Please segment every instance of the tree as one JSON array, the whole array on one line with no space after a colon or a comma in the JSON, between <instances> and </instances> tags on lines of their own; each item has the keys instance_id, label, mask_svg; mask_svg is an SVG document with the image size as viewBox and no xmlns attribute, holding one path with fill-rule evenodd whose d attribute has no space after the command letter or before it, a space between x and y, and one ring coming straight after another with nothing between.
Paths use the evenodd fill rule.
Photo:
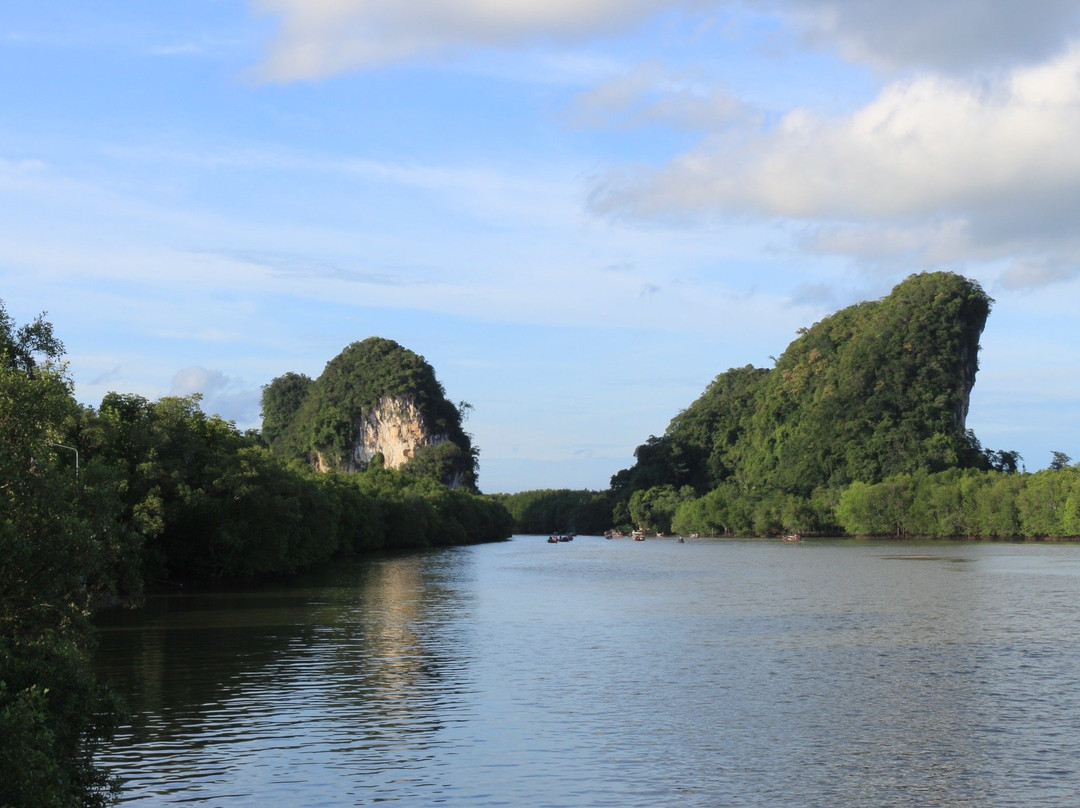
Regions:
<instances>
[{"instance_id":1,"label":"tree","mask_svg":"<svg viewBox=\"0 0 1080 808\"><path fill-rule=\"evenodd\" d=\"M45 313L40 314L33 322L16 328L14 322L0 301L0 352L4 369L33 373L41 360L54 362L60 359L64 352L63 343L53 335L52 324L44 320Z\"/></svg>"},{"instance_id":2,"label":"tree","mask_svg":"<svg viewBox=\"0 0 1080 808\"><path fill-rule=\"evenodd\" d=\"M634 492L629 503L630 516L636 526L642 529L666 533L671 531L673 519L679 506L682 502L693 498L693 489L687 486L679 490L669 484Z\"/></svg>"},{"instance_id":3,"label":"tree","mask_svg":"<svg viewBox=\"0 0 1080 808\"><path fill-rule=\"evenodd\" d=\"M55 364L62 347L42 318L17 330L0 305L0 446L0 580L0 806L56 806L105 804L113 794L109 777L93 763L93 750L109 736L109 709L88 666L93 633L87 618L94 592L89 582L100 580L102 524L84 517L79 506L80 491L71 468L55 454L63 423L77 410L63 366Z\"/></svg>"},{"instance_id":4,"label":"tree","mask_svg":"<svg viewBox=\"0 0 1080 808\"><path fill-rule=\"evenodd\" d=\"M309 392L313 383L311 378L303 374L288 372L263 387L261 402L262 408L262 437L267 446L282 454L294 454L297 447L286 443L291 436L291 443L295 445L296 439L291 429L296 416Z\"/></svg>"},{"instance_id":5,"label":"tree","mask_svg":"<svg viewBox=\"0 0 1080 808\"><path fill-rule=\"evenodd\" d=\"M1015 473L1019 470L1019 466L1023 459L1019 452L1012 450L987 450L986 455L988 467L993 470L1011 474Z\"/></svg>"},{"instance_id":6,"label":"tree","mask_svg":"<svg viewBox=\"0 0 1080 808\"><path fill-rule=\"evenodd\" d=\"M1052 451L1052 461L1049 467L1051 471L1059 471L1067 467L1071 461L1071 457L1063 452L1059 451Z\"/></svg>"}]
</instances>

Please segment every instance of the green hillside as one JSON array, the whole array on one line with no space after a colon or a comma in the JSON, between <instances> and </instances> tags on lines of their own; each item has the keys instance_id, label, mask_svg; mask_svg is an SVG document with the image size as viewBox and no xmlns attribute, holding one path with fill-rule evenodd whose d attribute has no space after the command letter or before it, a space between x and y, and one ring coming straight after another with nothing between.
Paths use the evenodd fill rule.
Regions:
<instances>
[{"instance_id":1,"label":"green hillside","mask_svg":"<svg viewBox=\"0 0 1080 808\"><path fill-rule=\"evenodd\" d=\"M873 484L897 473L989 466L996 453L985 452L965 426L969 397L977 373L979 342L992 302L977 283L952 273L936 272L912 275L881 300L855 304L801 331L770 370L748 366L722 372L698 399L672 420L662 437L652 437L635 451L636 465L613 476L612 491L625 506L645 500L664 500L672 513L679 503L723 489L727 499L751 503L776 496L805 502L857 481Z\"/></svg>"}]
</instances>

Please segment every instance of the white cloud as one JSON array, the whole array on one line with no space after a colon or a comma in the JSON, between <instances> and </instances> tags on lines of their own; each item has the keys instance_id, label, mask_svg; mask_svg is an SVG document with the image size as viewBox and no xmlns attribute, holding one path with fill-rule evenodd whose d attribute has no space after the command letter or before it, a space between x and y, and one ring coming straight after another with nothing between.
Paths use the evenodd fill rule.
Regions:
<instances>
[{"instance_id":1,"label":"white cloud","mask_svg":"<svg viewBox=\"0 0 1080 808\"><path fill-rule=\"evenodd\" d=\"M173 377L170 395L181 396L200 394L201 400L200 408L206 413L219 415L238 424L243 428L255 426L259 423L261 391L238 379L231 377L220 371L198 366L188 366L178 371Z\"/></svg>"},{"instance_id":2,"label":"white cloud","mask_svg":"<svg viewBox=\"0 0 1080 808\"><path fill-rule=\"evenodd\" d=\"M951 264L971 257L974 250L966 221L959 219L949 219L914 226L861 224L820 225L812 229L801 242L801 246L810 252L850 256L863 265L893 264L902 269L927 268Z\"/></svg>"},{"instance_id":3,"label":"white cloud","mask_svg":"<svg viewBox=\"0 0 1080 808\"><path fill-rule=\"evenodd\" d=\"M629 183L610 185L604 204L647 212L652 208L690 212L717 208L799 218L869 219L965 209L994 203L1004 195L1073 186L1080 180L1080 152L1073 147L1080 132L1080 51L1073 51L1051 65L1019 71L992 85L927 76L888 85L872 103L850 114L827 119L802 108L789 112L776 127L708 140L664 169Z\"/></svg>"},{"instance_id":4,"label":"white cloud","mask_svg":"<svg viewBox=\"0 0 1080 808\"><path fill-rule=\"evenodd\" d=\"M1050 285L1069 281L1080 277L1080 254L1074 253L1066 257L1038 258L1016 262L1002 277L1002 285L1008 289L1024 289Z\"/></svg>"},{"instance_id":5,"label":"white cloud","mask_svg":"<svg viewBox=\"0 0 1080 808\"><path fill-rule=\"evenodd\" d=\"M827 118L804 109L792 110L773 128L758 127L717 134L658 170L614 171L598 184L591 197L594 210L635 217L751 216L799 220L821 228L806 240L824 251L841 251L858 256L916 254L929 263L986 257L1013 252L1075 251L1073 229L1062 217L1080 197L1080 152L1074 145L1080 138L1080 49L1076 48L1046 64L1018 69L989 82L927 75L888 84L870 104L847 114Z\"/></svg>"}]
</instances>

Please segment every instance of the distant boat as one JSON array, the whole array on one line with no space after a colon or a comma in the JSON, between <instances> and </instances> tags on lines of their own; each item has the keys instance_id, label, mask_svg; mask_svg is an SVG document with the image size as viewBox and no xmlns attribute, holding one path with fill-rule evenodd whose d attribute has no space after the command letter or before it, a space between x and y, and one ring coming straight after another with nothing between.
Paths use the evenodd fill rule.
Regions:
<instances>
[{"instance_id":1,"label":"distant boat","mask_svg":"<svg viewBox=\"0 0 1080 808\"><path fill-rule=\"evenodd\" d=\"M801 538L800 534L796 533L789 534L785 534L782 539L786 542L801 542Z\"/></svg>"},{"instance_id":2,"label":"distant boat","mask_svg":"<svg viewBox=\"0 0 1080 808\"><path fill-rule=\"evenodd\" d=\"M636 530L632 533L634 541L645 541L645 532L642 530Z\"/></svg>"}]
</instances>

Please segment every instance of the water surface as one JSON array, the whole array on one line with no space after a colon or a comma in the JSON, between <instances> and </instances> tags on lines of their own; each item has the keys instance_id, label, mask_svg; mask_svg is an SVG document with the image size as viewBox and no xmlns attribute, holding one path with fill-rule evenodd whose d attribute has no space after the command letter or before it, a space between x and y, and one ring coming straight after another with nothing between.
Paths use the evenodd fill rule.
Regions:
<instances>
[{"instance_id":1,"label":"water surface","mask_svg":"<svg viewBox=\"0 0 1080 808\"><path fill-rule=\"evenodd\" d=\"M517 537L510 542L380 558L335 567L284 586L153 598L139 614L110 615L102 624L98 669L128 700L134 718L102 760L126 780L125 805L300 806L402 805L529 806L1073 806L1080 791L1080 545L733 541L605 540L588 536L553 546L540 537Z\"/></svg>"}]
</instances>

